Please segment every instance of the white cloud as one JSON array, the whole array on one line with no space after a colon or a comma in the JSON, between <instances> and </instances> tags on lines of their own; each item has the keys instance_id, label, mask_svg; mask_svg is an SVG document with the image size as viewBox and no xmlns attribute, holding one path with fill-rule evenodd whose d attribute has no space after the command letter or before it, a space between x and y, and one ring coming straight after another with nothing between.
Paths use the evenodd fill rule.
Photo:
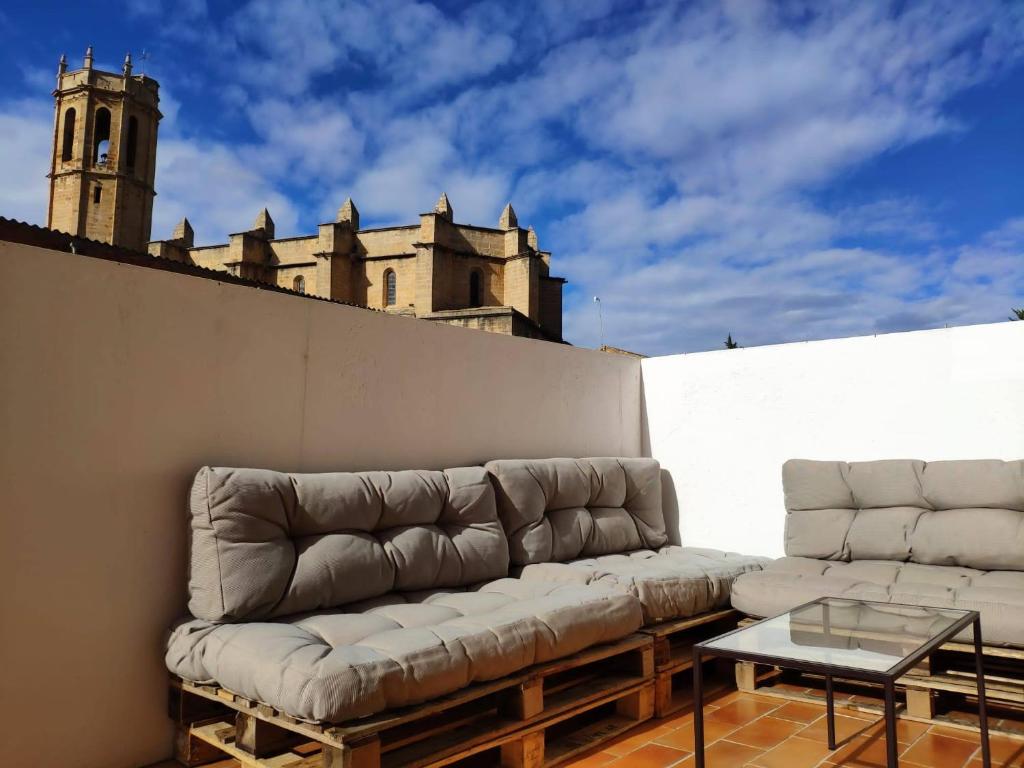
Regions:
<instances>
[{"instance_id":1,"label":"white cloud","mask_svg":"<svg viewBox=\"0 0 1024 768\"><path fill-rule=\"evenodd\" d=\"M566 317L567 331L582 343L597 344L597 329L588 297L595 293L602 296L606 342L648 353L662 353L673 350L714 348L730 333L745 345L1002 320L1024 295L1024 219L1014 219L979 239L978 243L956 247L931 247L903 252L827 246L828 238L797 238L757 266L737 266L721 256L714 238L688 248L683 252L667 252L653 262L624 273L589 273L580 268L582 294ZM578 260L584 263L591 255L583 253ZM777 225L785 229L788 218Z\"/></svg>"},{"instance_id":2,"label":"white cloud","mask_svg":"<svg viewBox=\"0 0 1024 768\"><path fill-rule=\"evenodd\" d=\"M226 234L249 229L262 207L267 207L275 221L278 237L295 233L298 214L291 200L276 189L272 183L244 160L243 153L236 148L217 143L170 138L160 143L157 156L157 173L158 195L154 208L153 239L167 238L181 217L188 217L195 230L197 243L226 242Z\"/></svg>"},{"instance_id":3,"label":"white cloud","mask_svg":"<svg viewBox=\"0 0 1024 768\"><path fill-rule=\"evenodd\" d=\"M0 104L0 134L6 138L0 144L0 167L4 168L3 176L9 183L0 184L0 216L45 226L49 184L47 177L52 153L54 113L49 100L25 99Z\"/></svg>"},{"instance_id":4,"label":"white cloud","mask_svg":"<svg viewBox=\"0 0 1024 768\"><path fill-rule=\"evenodd\" d=\"M442 191L447 193L454 209L456 221L486 225L495 224L506 199L509 186L508 180L499 172L470 168L460 157L453 146L440 137L429 133L417 134L413 130L402 140L389 144L388 148L369 169L356 177L352 187L352 193L357 203L383 223L410 223L417 214L431 209ZM333 197L343 196L340 189Z\"/></svg>"},{"instance_id":5,"label":"white cloud","mask_svg":"<svg viewBox=\"0 0 1024 768\"><path fill-rule=\"evenodd\" d=\"M510 196L523 223L538 223L541 245L554 251L553 270L571 280L565 323L570 341L597 343L592 294L602 295L608 342L648 353L714 347L730 332L747 344L1000 318L1023 295L1020 219L974 241L957 245L955 219L911 196L851 200L840 194L824 205L815 195L866 161L930 137L971 128L948 110L949 98L1014 66L1024 57L1024 7L988 1L937 0L895 8L877 3L777 3L740 0L678 4L600 0L510 4L487 0L453 11L419 0L249 0L218 20L195 0L161 28L170 40L195 41L208 59L182 73L165 72L166 118L161 134L154 235L164 237L180 216L189 214L202 241L223 241L227 233L245 228L266 203L283 233L332 212L351 193L367 224L411 222L446 190L460 221L491 225ZM181 126L169 83L178 94L208 92L250 124L252 135L235 144L201 125ZM0 118L37 142L48 135L8 108ZM128 0L140 20L168 13L161 0ZM38 150L17 141L0 151L3 157ZM29 192L2 206L26 207Z\"/></svg>"},{"instance_id":6,"label":"white cloud","mask_svg":"<svg viewBox=\"0 0 1024 768\"><path fill-rule=\"evenodd\" d=\"M277 177L304 178L307 182L321 177L336 178L343 173L351 173L354 165L361 160L364 147L364 138L346 111L322 100L305 100L293 103L276 97L253 103L247 110L251 122L262 143L253 150L251 159Z\"/></svg>"},{"instance_id":7,"label":"white cloud","mask_svg":"<svg viewBox=\"0 0 1024 768\"><path fill-rule=\"evenodd\" d=\"M399 0L372 2L329 0L253 0L238 10L227 26L224 42L238 52L240 77L251 84L271 88L296 97L306 92L312 81L343 65L386 80L388 87L413 92L440 85L456 83L485 74L506 61L515 48L514 40L497 25L484 26L478 19L446 14L430 3ZM351 78L347 85L359 87L361 82Z\"/></svg>"}]
</instances>

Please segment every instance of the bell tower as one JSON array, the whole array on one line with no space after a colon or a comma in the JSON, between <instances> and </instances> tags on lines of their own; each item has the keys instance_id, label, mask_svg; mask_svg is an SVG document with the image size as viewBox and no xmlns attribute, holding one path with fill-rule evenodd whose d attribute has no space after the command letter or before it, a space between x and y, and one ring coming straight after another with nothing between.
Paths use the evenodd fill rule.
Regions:
<instances>
[{"instance_id":1,"label":"bell tower","mask_svg":"<svg viewBox=\"0 0 1024 768\"><path fill-rule=\"evenodd\" d=\"M125 57L121 74L106 72L93 68L93 49L89 46L81 69L68 72L66 57L60 58L55 91L55 119L47 226L52 229L138 251L146 251L151 229L158 123L162 116L158 109L158 82L143 75L133 75L130 54Z\"/></svg>"}]
</instances>

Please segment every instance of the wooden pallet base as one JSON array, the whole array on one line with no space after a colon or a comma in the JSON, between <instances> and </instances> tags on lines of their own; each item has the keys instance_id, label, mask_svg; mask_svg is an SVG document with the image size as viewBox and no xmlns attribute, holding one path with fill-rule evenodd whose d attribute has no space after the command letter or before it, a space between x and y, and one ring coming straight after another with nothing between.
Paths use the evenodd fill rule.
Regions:
<instances>
[{"instance_id":1,"label":"wooden pallet base","mask_svg":"<svg viewBox=\"0 0 1024 768\"><path fill-rule=\"evenodd\" d=\"M677 677L693 668L693 644L735 628L740 614L729 608L691 618L666 622L642 630L654 638L655 677L656 690L655 699L655 717L661 718L677 713L692 697L682 696L677 684Z\"/></svg>"},{"instance_id":2,"label":"wooden pallet base","mask_svg":"<svg viewBox=\"0 0 1024 768\"><path fill-rule=\"evenodd\" d=\"M924 677L909 676L901 679L898 689L903 695L903 701L898 704L897 717L913 721L976 732L978 728L975 719L976 701L974 688L967 692L962 685L946 700L942 689L914 686L935 684ZM739 689L775 698L825 705L824 679L816 676L791 673L742 662L736 664L736 676ZM1010 701L1000 701L989 698L989 729L991 733L997 733L1024 740L1024 709ZM837 691L847 684L850 688L863 691L863 695L837 700L837 706L880 716L884 713L880 688L862 682L844 681L836 677ZM739 685L752 680L752 685Z\"/></svg>"},{"instance_id":3,"label":"wooden pallet base","mask_svg":"<svg viewBox=\"0 0 1024 768\"><path fill-rule=\"evenodd\" d=\"M360 746L340 748L316 742L302 742L254 754L241 741L243 734L230 720L205 721L191 725L187 732L194 754L206 762L232 757L248 768L363 768L407 766L422 767L500 765L504 768L545 768L558 765L625 732L653 716L654 689L652 682L610 695L606 695L553 717L502 732L500 728L478 739L451 741L430 739L381 755L379 739L369 739Z\"/></svg>"},{"instance_id":4,"label":"wooden pallet base","mask_svg":"<svg viewBox=\"0 0 1024 768\"><path fill-rule=\"evenodd\" d=\"M435 766L471 764L475 757L493 751L488 763L517 768L552 765L615 735L654 715L654 661L653 640L640 634L534 668L523 674L473 687L422 705L337 725L309 724L225 690L176 680L171 685L170 710L179 727L177 760L184 765L199 765L227 755L253 768L431 768ZM563 735L563 724L572 721L572 729Z\"/></svg>"}]
</instances>

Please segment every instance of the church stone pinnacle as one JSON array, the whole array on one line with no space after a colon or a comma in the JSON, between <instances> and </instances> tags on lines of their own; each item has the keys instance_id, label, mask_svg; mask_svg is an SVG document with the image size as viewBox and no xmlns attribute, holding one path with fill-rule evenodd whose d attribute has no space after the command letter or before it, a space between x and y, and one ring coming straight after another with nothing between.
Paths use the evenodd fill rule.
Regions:
<instances>
[{"instance_id":1,"label":"church stone pinnacle","mask_svg":"<svg viewBox=\"0 0 1024 768\"><path fill-rule=\"evenodd\" d=\"M359 229L359 214L358 210L350 197L348 197L337 212L336 223L348 223L354 231Z\"/></svg>"},{"instance_id":2,"label":"church stone pinnacle","mask_svg":"<svg viewBox=\"0 0 1024 768\"><path fill-rule=\"evenodd\" d=\"M499 220L499 228L507 230L515 228L518 226L518 222L516 214L510 202L508 203L503 210Z\"/></svg>"},{"instance_id":3,"label":"church stone pinnacle","mask_svg":"<svg viewBox=\"0 0 1024 768\"><path fill-rule=\"evenodd\" d=\"M267 239L274 239L275 235L275 225L266 207L258 215L253 227L254 230L262 230Z\"/></svg>"},{"instance_id":4,"label":"church stone pinnacle","mask_svg":"<svg viewBox=\"0 0 1024 768\"><path fill-rule=\"evenodd\" d=\"M449 221L453 221L453 209L446 194L443 191L435 207L434 212L444 217Z\"/></svg>"},{"instance_id":5,"label":"church stone pinnacle","mask_svg":"<svg viewBox=\"0 0 1024 768\"><path fill-rule=\"evenodd\" d=\"M175 228L170 239L177 241L181 241L185 246L192 248L194 244L194 231L186 216L184 217Z\"/></svg>"}]
</instances>

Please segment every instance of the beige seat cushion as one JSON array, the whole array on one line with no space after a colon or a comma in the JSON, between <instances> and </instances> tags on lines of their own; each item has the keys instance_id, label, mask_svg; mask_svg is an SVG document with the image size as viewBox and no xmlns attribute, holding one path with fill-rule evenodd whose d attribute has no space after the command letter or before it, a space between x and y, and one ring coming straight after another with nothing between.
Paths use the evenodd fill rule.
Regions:
<instances>
[{"instance_id":1,"label":"beige seat cushion","mask_svg":"<svg viewBox=\"0 0 1024 768\"><path fill-rule=\"evenodd\" d=\"M838 562L796 557L786 557L767 565L763 571L741 575L732 586L732 605L746 614L759 617L775 615L817 598L828 596L937 607L948 607L975 610L981 614L983 639L986 644L1024 647L1024 571L985 571L961 567L928 565L890 561L870 561ZM965 633L960 639L968 639L971 634Z\"/></svg>"},{"instance_id":2,"label":"beige seat cushion","mask_svg":"<svg viewBox=\"0 0 1024 768\"><path fill-rule=\"evenodd\" d=\"M614 590L592 586L530 582L505 578L487 584L475 591L435 591L385 595L359 604L271 621L224 624L192 619L173 629L166 654L167 667L174 673L196 682L213 682L249 698L309 721L339 722L435 698L477 682L496 679L537 664L627 636L642 625L641 607L635 598Z\"/></svg>"},{"instance_id":3,"label":"beige seat cushion","mask_svg":"<svg viewBox=\"0 0 1024 768\"><path fill-rule=\"evenodd\" d=\"M691 548L668 545L656 552L652 550L640 550L624 554L605 555L562 563L543 563L526 565L520 577L527 580L553 580L583 584L600 584L636 596L642 604L645 624L693 616L729 605L732 582L742 573L759 569L769 560L710 549Z\"/></svg>"}]
</instances>

